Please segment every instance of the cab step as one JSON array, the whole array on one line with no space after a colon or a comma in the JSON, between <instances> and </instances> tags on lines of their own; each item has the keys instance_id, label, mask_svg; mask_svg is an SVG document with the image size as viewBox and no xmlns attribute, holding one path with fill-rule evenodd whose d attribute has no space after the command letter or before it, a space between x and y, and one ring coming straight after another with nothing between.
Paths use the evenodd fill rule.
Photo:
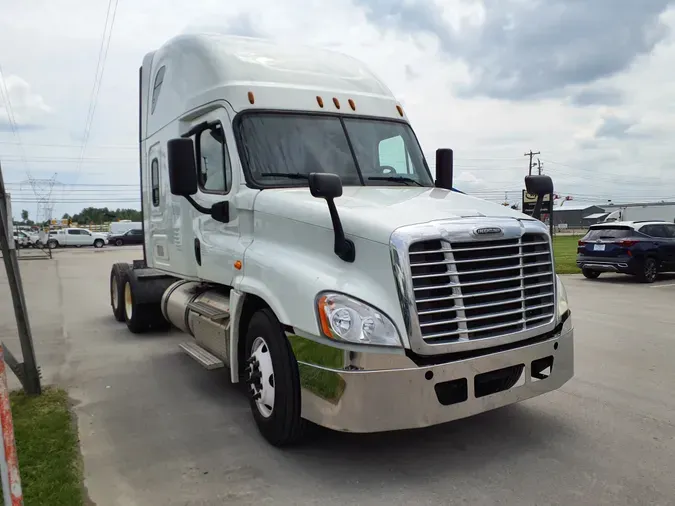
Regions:
<instances>
[{"instance_id":1,"label":"cab step","mask_svg":"<svg viewBox=\"0 0 675 506\"><path fill-rule=\"evenodd\" d=\"M206 369L209 370L223 368L225 365L223 361L193 341L189 341L180 344L179 346L185 353L196 361Z\"/></svg>"}]
</instances>

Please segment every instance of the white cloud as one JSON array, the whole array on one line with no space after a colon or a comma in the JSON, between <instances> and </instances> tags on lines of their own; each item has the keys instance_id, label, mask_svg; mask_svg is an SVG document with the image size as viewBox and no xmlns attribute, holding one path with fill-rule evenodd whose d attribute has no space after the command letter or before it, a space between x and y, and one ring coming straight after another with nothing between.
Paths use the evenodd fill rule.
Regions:
<instances>
[{"instance_id":1,"label":"white cloud","mask_svg":"<svg viewBox=\"0 0 675 506\"><path fill-rule=\"evenodd\" d=\"M51 112L52 108L47 105L43 97L32 90L30 84L20 77L12 74L4 76L4 87L0 87L1 95L4 99L0 105L0 131L11 131L11 125L12 121L19 130L23 127L29 127L44 120L45 115ZM9 104L5 103L8 98Z\"/></svg>"},{"instance_id":2,"label":"white cloud","mask_svg":"<svg viewBox=\"0 0 675 506\"><path fill-rule=\"evenodd\" d=\"M537 98L460 97L455 91L477 83L477 71L492 57L488 46L479 54L451 48L436 35L444 25L474 35L486 20L500 19L507 38L519 20L492 1L436 0L442 16L435 21L436 31L425 31L421 23L414 34L392 24L385 31L367 12L367 0L288 0L282 3L265 0L195 0L192 4L163 0L120 1L89 141L80 172L77 166L108 2L76 0L7 3L0 19L0 47L13 49L3 51L2 64L7 76L22 76L5 80L13 86L14 115L44 128L20 132L32 175L49 178L56 171L61 182L87 184L137 184L137 73L144 54L180 32L200 28L241 33L255 32L276 39L332 47L365 61L402 100L432 167L436 147L454 148L458 186L486 197L517 199L527 167L526 151L540 151L545 173L551 173L560 192L575 195L575 200L624 200L633 197L675 198L675 147L670 140L675 132L675 89L670 85L675 75L675 41L660 30L660 43L641 45L633 56L612 60L612 73L600 78L598 69L588 69L593 81L580 83L575 80ZM60 200L82 200L59 204L56 213L75 212L85 205L134 206L138 191L131 187L105 187L97 191L55 191ZM0 131L0 152L7 182L25 180L25 168L11 132ZM583 32L575 43L556 45L554 37L567 37L552 25L547 28L547 47L554 47L566 73L574 68L575 52L561 53L568 48L583 50ZM595 135L610 117L631 123L622 136ZM675 27L675 12L671 9L658 17L664 27ZM479 80L483 90L503 89L504 83L489 83L484 73ZM484 35L465 42L477 51L475 43L500 44ZM579 28L596 30L606 22L592 18ZM540 79L537 66L532 67L531 79ZM595 61L602 62L603 52L594 51ZM420 2L406 1L405 5L416 8ZM489 16L492 8L502 17ZM622 51L630 47L624 40Z\"/></svg>"}]
</instances>

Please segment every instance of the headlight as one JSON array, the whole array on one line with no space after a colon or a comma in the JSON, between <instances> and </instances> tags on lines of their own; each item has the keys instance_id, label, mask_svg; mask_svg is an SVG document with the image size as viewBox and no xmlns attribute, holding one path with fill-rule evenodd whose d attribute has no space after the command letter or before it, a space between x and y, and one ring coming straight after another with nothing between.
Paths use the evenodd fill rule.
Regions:
<instances>
[{"instance_id":1,"label":"headlight","mask_svg":"<svg viewBox=\"0 0 675 506\"><path fill-rule=\"evenodd\" d=\"M348 343L402 347L401 342L397 329L389 318L373 307L342 294L330 293L322 293L317 299L317 308L320 327L324 335L331 339Z\"/></svg>"},{"instance_id":2,"label":"headlight","mask_svg":"<svg viewBox=\"0 0 675 506\"><path fill-rule=\"evenodd\" d=\"M557 306L557 314L558 320L567 312L569 308L567 295L566 290L559 276L556 274L556 281L557 287L556 289L558 297Z\"/></svg>"}]
</instances>

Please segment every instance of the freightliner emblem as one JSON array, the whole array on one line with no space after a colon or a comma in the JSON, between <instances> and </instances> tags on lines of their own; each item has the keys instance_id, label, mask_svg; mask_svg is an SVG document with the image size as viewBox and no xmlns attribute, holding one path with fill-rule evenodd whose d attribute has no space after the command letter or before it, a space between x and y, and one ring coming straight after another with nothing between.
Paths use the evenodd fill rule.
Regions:
<instances>
[{"instance_id":1,"label":"freightliner emblem","mask_svg":"<svg viewBox=\"0 0 675 506\"><path fill-rule=\"evenodd\" d=\"M482 227L474 230L474 234L477 235L481 236L490 235L502 234L503 232L501 228L497 227Z\"/></svg>"}]
</instances>

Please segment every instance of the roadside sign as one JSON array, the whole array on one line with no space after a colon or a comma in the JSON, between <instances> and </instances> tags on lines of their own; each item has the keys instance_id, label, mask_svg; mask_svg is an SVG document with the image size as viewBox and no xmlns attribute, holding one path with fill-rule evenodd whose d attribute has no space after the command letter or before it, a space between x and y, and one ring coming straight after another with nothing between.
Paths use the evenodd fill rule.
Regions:
<instances>
[{"instance_id":1,"label":"roadside sign","mask_svg":"<svg viewBox=\"0 0 675 506\"><path fill-rule=\"evenodd\" d=\"M537 199L537 195L529 194L524 188L522 191L522 212L532 217ZM541 214L543 222L546 217L551 217L553 210L553 199L551 194L545 196L542 205Z\"/></svg>"}]
</instances>

